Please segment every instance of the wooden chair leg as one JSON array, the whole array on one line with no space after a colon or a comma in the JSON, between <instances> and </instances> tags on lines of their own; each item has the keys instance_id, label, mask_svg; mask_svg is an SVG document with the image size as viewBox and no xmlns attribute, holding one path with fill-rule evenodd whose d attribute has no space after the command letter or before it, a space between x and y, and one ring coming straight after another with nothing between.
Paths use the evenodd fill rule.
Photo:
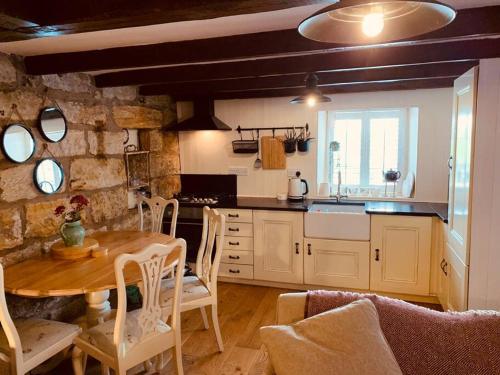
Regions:
<instances>
[{"instance_id":1,"label":"wooden chair leg","mask_svg":"<svg viewBox=\"0 0 500 375\"><path fill-rule=\"evenodd\" d=\"M182 375L184 374L183 370L182 353L182 346L181 333L179 329L177 329L175 333L175 354L174 358L177 371L177 375Z\"/></svg>"},{"instance_id":2,"label":"wooden chair leg","mask_svg":"<svg viewBox=\"0 0 500 375\"><path fill-rule=\"evenodd\" d=\"M110 375L110 372L109 367L101 363L100 366L101 371L101 375Z\"/></svg>"},{"instance_id":3,"label":"wooden chair leg","mask_svg":"<svg viewBox=\"0 0 500 375\"><path fill-rule=\"evenodd\" d=\"M84 374L83 369L83 353L81 349L75 346L72 353L72 360L73 370L75 375L82 375Z\"/></svg>"},{"instance_id":4,"label":"wooden chair leg","mask_svg":"<svg viewBox=\"0 0 500 375\"><path fill-rule=\"evenodd\" d=\"M200 307L200 311L202 316L202 319L204 324L204 328L207 330L209 329L209 325L207 315L205 308L205 306L201 306L203 307Z\"/></svg>"},{"instance_id":5,"label":"wooden chair leg","mask_svg":"<svg viewBox=\"0 0 500 375\"><path fill-rule=\"evenodd\" d=\"M156 360L155 369L158 373L162 370L164 366L163 357L163 353L160 353L160 354L156 356Z\"/></svg>"},{"instance_id":6,"label":"wooden chair leg","mask_svg":"<svg viewBox=\"0 0 500 375\"><path fill-rule=\"evenodd\" d=\"M218 317L217 304L212 304L211 306L212 316L212 320L215 333L220 353L224 351L224 348L220 329L219 324Z\"/></svg>"}]
</instances>

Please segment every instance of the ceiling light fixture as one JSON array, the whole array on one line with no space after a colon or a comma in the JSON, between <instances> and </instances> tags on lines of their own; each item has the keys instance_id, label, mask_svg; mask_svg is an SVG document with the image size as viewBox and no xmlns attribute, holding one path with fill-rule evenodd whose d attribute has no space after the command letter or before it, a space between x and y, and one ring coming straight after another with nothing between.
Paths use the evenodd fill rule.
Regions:
<instances>
[{"instance_id":1,"label":"ceiling light fixture","mask_svg":"<svg viewBox=\"0 0 500 375\"><path fill-rule=\"evenodd\" d=\"M314 107L318 103L332 102L330 97L324 96L318 87L318 78L316 74L312 73L307 75L305 82L306 84L306 89L305 94L298 97L290 101L291 104L301 104L306 103L310 107Z\"/></svg>"},{"instance_id":2,"label":"ceiling light fixture","mask_svg":"<svg viewBox=\"0 0 500 375\"><path fill-rule=\"evenodd\" d=\"M299 33L305 37L316 41L323 42L350 44L359 44L380 43L405 39L427 33L441 28L452 22L456 15L456 11L449 5L433 0L380 0L376 1L356 0L342 0L322 9L301 22L298 28Z\"/></svg>"}]
</instances>

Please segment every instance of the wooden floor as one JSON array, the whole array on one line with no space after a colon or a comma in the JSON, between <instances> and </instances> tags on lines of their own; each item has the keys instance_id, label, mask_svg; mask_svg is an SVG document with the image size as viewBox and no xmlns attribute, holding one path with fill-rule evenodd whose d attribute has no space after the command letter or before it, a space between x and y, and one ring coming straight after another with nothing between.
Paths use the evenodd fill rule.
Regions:
<instances>
[{"instance_id":1,"label":"wooden floor","mask_svg":"<svg viewBox=\"0 0 500 375\"><path fill-rule=\"evenodd\" d=\"M275 320L276 302L279 295L291 290L225 283L218 283L219 299L219 318L225 349L223 353L218 353L216 341L211 322L210 309L206 309L210 323L210 328L207 332L204 328L199 310L189 311L182 314L183 365L185 374L192 375L256 375L263 374L267 362L266 353L262 350L259 335L259 327L272 324ZM62 365L55 369L51 374L72 374L71 364L66 360ZM96 375L100 374L99 366L94 362L90 362L86 375ZM161 375L172 374L177 374L171 360L162 371ZM141 365L137 371L131 371L130 374L143 374ZM435 309L439 309L438 305L418 304Z\"/></svg>"}]
</instances>

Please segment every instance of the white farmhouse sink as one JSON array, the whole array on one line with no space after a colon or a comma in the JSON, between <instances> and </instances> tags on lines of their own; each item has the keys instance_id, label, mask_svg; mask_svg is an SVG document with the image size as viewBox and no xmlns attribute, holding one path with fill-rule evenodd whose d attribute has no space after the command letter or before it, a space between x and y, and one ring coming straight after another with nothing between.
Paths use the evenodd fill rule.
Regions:
<instances>
[{"instance_id":1,"label":"white farmhouse sink","mask_svg":"<svg viewBox=\"0 0 500 375\"><path fill-rule=\"evenodd\" d=\"M309 238L335 239L342 240L361 240L366 241L370 240L370 215L365 213L365 209L364 204L345 204L314 202L305 215L304 225L305 227L305 236Z\"/></svg>"}]
</instances>

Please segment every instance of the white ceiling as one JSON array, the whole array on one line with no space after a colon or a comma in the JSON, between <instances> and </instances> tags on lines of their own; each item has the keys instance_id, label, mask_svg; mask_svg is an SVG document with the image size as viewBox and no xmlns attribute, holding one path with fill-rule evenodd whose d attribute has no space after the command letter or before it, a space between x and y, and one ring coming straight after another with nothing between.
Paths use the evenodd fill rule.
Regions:
<instances>
[{"instance_id":1,"label":"white ceiling","mask_svg":"<svg viewBox=\"0 0 500 375\"><path fill-rule=\"evenodd\" d=\"M325 4L315 5L291 8L277 11L218 18L206 20L180 22L147 26L56 36L14 42L0 43L0 51L25 56L56 53L102 49L125 46L151 44L184 40L198 39L269 31L295 28L301 20L323 7ZM494 5L500 5L500 0L440 0L453 6L458 9Z\"/></svg>"}]
</instances>

